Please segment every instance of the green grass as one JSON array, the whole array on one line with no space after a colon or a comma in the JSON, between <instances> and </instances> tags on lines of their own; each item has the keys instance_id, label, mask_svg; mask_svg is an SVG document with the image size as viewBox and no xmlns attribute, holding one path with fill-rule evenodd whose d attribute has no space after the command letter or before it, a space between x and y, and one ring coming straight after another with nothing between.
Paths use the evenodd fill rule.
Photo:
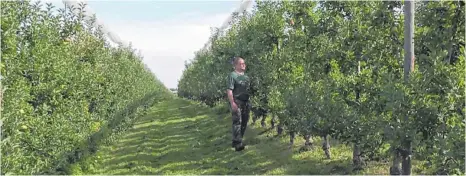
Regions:
<instances>
[{"instance_id":1,"label":"green grass","mask_svg":"<svg viewBox=\"0 0 466 176\"><path fill-rule=\"evenodd\" d=\"M149 174L153 175L170 174L248 175L253 174L287 174L291 175L304 174L388 174L389 163L369 163L365 170L358 172L352 172L351 161L352 151L350 147L331 141L331 149L332 159L325 159L325 155L320 147L320 140L315 138L315 147L309 152L299 152L299 148L304 144L302 137L297 137L294 147L290 149L288 145L288 135L277 137L275 130L268 130L260 127L259 123L247 129L245 136L246 149L237 153L231 146L231 116L220 108L215 110L181 99L174 99L157 104L151 110L149 114L139 119L135 125L115 142L108 146L101 146L96 155L86 159L86 169L81 174Z\"/></svg>"}]
</instances>

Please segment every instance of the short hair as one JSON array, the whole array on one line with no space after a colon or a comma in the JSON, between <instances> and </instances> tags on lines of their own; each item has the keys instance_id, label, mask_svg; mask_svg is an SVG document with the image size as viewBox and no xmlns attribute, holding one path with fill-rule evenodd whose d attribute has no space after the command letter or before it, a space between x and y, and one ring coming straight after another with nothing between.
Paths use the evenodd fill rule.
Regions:
<instances>
[{"instance_id":1,"label":"short hair","mask_svg":"<svg viewBox=\"0 0 466 176\"><path fill-rule=\"evenodd\" d=\"M231 61L232 65L236 65L240 59L243 59L244 60L242 57L236 56L232 58L232 63Z\"/></svg>"}]
</instances>

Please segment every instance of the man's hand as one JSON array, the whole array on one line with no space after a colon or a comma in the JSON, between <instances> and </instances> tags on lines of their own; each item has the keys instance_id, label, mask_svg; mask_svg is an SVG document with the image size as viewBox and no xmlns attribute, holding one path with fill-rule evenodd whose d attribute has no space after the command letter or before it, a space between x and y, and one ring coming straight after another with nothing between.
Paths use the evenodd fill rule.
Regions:
<instances>
[{"instance_id":1,"label":"man's hand","mask_svg":"<svg viewBox=\"0 0 466 176\"><path fill-rule=\"evenodd\" d=\"M232 112L236 112L238 109L238 108L235 102L233 96L232 91L233 90L229 89L227 91L228 98L230 102L232 110L234 111Z\"/></svg>"},{"instance_id":2,"label":"man's hand","mask_svg":"<svg viewBox=\"0 0 466 176\"><path fill-rule=\"evenodd\" d=\"M235 112L239 109L238 108L235 102L232 102L231 105L232 110Z\"/></svg>"}]
</instances>

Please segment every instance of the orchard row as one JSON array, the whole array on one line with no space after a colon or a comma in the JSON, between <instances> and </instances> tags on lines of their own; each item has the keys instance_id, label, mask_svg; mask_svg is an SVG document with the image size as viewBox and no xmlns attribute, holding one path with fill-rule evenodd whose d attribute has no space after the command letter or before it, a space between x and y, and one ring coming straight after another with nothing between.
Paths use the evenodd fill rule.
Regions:
<instances>
[{"instance_id":1,"label":"orchard row","mask_svg":"<svg viewBox=\"0 0 466 176\"><path fill-rule=\"evenodd\" d=\"M143 64L140 57L131 48L111 47L100 30L93 27L94 20L83 18L83 6L75 7L80 15L73 14L69 8L56 10L48 3L44 8L44 3L38 2L33 4L28 1L1 2L1 60L0 67L3 96L1 118L1 174L69 174L68 166L95 151L98 143L122 131L132 123L134 118L144 113L154 102L169 98L171 94Z\"/></svg>"},{"instance_id":2,"label":"orchard row","mask_svg":"<svg viewBox=\"0 0 466 176\"><path fill-rule=\"evenodd\" d=\"M464 174L465 140L465 124L464 117L465 109L464 84L465 66L464 54L465 34L465 14L464 1L415 2L415 66L406 83L404 79L404 24L403 3L392 1L351 2L283 1L279 2L268 1L259 2L252 13L237 14L228 30L223 33L216 32L212 36L213 43L208 50L198 51L193 61L187 65L179 84L178 91L179 96L202 101L210 106L226 100L226 76L233 70L229 59L233 56L242 56L247 64L247 73L252 79L252 103L255 111L277 119L279 124L293 136L298 133L305 136L332 137L353 146L353 163L355 168L362 168L365 161L380 158L391 163L390 174L401 174L400 165L403 160L403 168L411 168L411 163L404 163L411 158L425 165L429 174Z\"/></svg>"}]
</instances>

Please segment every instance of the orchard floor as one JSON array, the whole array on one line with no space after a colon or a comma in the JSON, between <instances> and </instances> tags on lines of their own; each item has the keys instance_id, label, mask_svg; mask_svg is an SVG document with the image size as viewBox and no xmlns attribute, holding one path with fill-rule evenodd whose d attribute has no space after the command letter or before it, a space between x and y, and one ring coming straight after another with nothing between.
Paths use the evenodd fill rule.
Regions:
<instances>
[{"instance_id":1,"label":"orchard floor","mask_svg":"<svg viewBox=\"0 0 466 176\"><path fill-rule=\"evenodd\" d=\"M389 163L371 163L362 171L352 172L351 161L352 151L350 147L331 141L331 149L332 159L326 159L324 154L320 147L321 141L315 138L315 147L308 152L299 152L299 148L304 144L302 137L296 139L295 145L291 150L288 146L289 135L284 135L276 138L276 130L261 128L259 122L255 125L248 127L245 136L246 149L237 153L231 146L231 122L229 113L219 111L182 99L175 99L156 104L146 116L140 117L136 124L115 142L108 146L102 146L88 164L87 171L81 174L140 175L184 174L225 175L280 174L295 175L302 174L306 175L321 174L388 174Z\"/></svg>"}]
</instances>

